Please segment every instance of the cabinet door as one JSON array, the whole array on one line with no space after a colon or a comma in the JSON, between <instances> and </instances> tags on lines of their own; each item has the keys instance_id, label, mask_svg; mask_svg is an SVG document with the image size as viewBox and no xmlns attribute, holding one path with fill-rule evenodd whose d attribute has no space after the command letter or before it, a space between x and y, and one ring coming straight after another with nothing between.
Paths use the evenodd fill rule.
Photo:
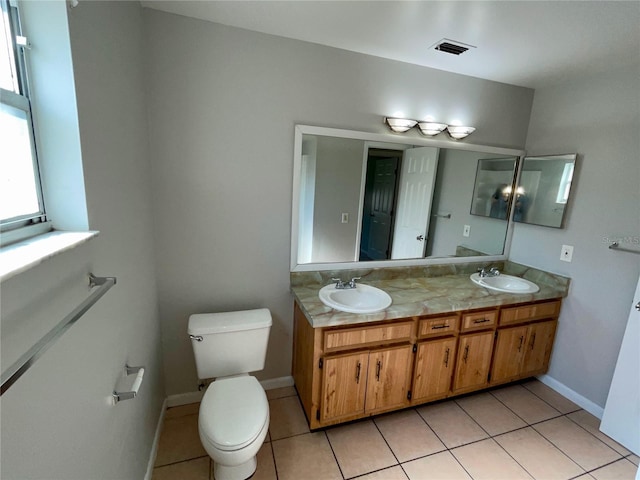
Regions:
<instances>
[{"instance_id":1,"label":"cabinet door","mask_svg":"<svg viewBox=\"0 0 640 480\"><path fill-rule=\"evenodd\" d=\"M484 333L464 335L459 337L459 342L453 391L457 393L483 388L487 385L494 337L494 331Z\"/></svg>"},{"instance_id":2,"label":"cabinet door","mask_svg":"<svg viewBox=\"0 0 640 480\"><path fill-rule=\"evenodd\" d=\"M527 326L521 327L509 328L498 331L491 377L491 383L502 383L519 377L522 363L526 346L527 330Z\"/></svg>"},{"instance_id":3,"label":"cabinet door","mask_svg":"<svg viewBox=\"0 0 640 480\"><path fill-rule=\"evenodd\" d=\"M409 404L407 396L410 386L412 354L412 345L407 345L376 351L372 351L369 356L369 367L365 409L367 413L393 408L401 408Z\"/></svg>"},{"instance_id":4,"label":"cabinet door","mask_svg":"<svg viewBox=\"0 0 640 480\"><path fill-rule=\"evenodd\" d=\"M447 339L423 342L418 345L413 386L412 395L413 402L425 401L445 397L448 393L451 386L451 380L455 361L455 357L457 338L445 338Z\"/></svg>"},{"instance_id":5,"label":"cabinet door","mask_svg":"<svg viewBox=\"0 0 640 480\"><path fill-rule=\"evenodd\" d=\"M552 320L530 325L528 328L528 333L526 343L522 368L522 377L545 372L547 368L553 343L556 325L556 320Z\"/></svg>"},{"instance_id":6,"label":"cabinet door","mask_svg":"<svg viewBox=\"0 0 640 480\"><path fill-rule=\"evenodd\" d=\"M367 380L368 352L358 353L324 358L323 374L321 420L324 421L364 413L365 396Z\"/></svg>"}]
</instances>

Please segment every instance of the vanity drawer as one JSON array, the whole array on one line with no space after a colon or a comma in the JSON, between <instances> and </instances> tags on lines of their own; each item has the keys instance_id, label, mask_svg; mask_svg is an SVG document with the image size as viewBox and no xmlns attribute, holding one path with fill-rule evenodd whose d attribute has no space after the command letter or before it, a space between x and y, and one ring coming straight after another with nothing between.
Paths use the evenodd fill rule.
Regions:
<instances>
[{"instance_id":1,"label":"vanity drawer","mask_svg":"<svg viewBox=\"0 0 640 480\"><path fill-rule=\"evenodd\" d=\"M411 340L414 322L412 321L405 321L385 325L334 330L326 330L324 333L324 351L329 352L370 345L402 342Z\"/></svg>"},{"instance_id":2,"label":"vanity drawer","mask_svg":"<svg viewBox=\"0 0 640 480\"><path fill-rule=\"evenodd\" d=\"M458 328L459 316L456 315L452 316L423 319L419 321L418 336L419 338L432 337L434 336L447 335L457 332Z\"/></svg>"},{"instance_id":3,"label":"vanity drawer","mask_svg":"<svg viewBox=\"0 0 640 480\"><path fill-rule=\"evenodd\" d=\"M462 322L461 331L465 332L484 329L494 327L497 322L497 311L493 310L486 311L464 314L462 316Z\"/></svg>"},{"instance_id":4,"label":"vanity drawer","mask_svg":"<svg viewBox=\"0 0 640 480\"><path fill-rule=\"evenodd\" d=\"M499 324L502 325L507 325L515 323L519 323L546 318L554 318L559 314L561 302L560 300L530 305L502 309Z\"/></svg>"}]
</instances>

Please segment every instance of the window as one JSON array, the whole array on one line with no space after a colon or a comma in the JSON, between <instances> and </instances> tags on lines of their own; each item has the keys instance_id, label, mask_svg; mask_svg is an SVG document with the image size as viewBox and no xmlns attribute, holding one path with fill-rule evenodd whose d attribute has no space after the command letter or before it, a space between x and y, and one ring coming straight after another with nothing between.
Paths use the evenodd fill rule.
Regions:
<instances>
[{"instance_id":1,"label":"window","mask_svg":"<svg viewBox=\"0 0 640 480\"><path fill-rule=\"evenodd\" d=\"M29 44L22 35L16 0L0 0L2 9L2 18L0 24L1 48L0 57L0 232L4 234L8 231L43 222L46 218L38 165L26 65L24 56Z\"/></svg>"}]
</instances>

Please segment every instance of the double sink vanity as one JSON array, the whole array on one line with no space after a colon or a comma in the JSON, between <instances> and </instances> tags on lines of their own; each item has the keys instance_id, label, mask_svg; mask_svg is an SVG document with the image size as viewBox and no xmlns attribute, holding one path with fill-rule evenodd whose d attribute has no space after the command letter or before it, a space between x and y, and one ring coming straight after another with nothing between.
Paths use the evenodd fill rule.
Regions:
<instances>
[{"instance_id":1,"label":"double sink vanity","mask_svg":"<svg viewBox=\"0 0 640 480\"><path fill-rule=\"evenodd\" d=\"M474 263L433 266L323 272L292 272L291 277L295 299L294 323L293 375L310 427L314 429L466 393L540 374L547 371L562 299L568 293L569 279L505 261L495 263L503 274L492 277L478 278L476 270L484 265ZM320 299L321 290L348 294L349 289L336 289L331 277L361 277L359 287L374 287L389 297L392 303L385 309L370 313L351 313L329 307ZM346 309L359 309L347 302ZM510 288L520 293L508 292Z\"/></svg>"}]
</instances>

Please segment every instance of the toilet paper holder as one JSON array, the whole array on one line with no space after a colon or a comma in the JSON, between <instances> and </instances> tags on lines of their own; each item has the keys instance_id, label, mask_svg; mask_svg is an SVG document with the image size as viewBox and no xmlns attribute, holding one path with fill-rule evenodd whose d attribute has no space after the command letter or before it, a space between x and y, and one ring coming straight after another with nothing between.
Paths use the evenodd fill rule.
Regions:
<instances>
[{"instance_id":1,"label":"toilet paper holder","mask_svg":"<svg viewBox=\"0 0 640 480\"><path fill-rule=\"evenodd\" d=\"M133 367L126 365L125 368L125 375L118 384L119 387L124 384L128 386L131 382L131 378L135 375L131 387L124 391L118 391L118 387L113 391L114 404L124 400L132 399L136 397L142 382L144 374L144 367L141 366Z\"/></svg>"}]
</instances>

